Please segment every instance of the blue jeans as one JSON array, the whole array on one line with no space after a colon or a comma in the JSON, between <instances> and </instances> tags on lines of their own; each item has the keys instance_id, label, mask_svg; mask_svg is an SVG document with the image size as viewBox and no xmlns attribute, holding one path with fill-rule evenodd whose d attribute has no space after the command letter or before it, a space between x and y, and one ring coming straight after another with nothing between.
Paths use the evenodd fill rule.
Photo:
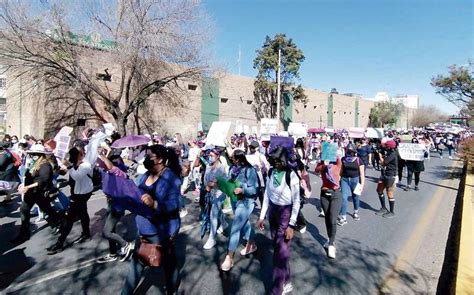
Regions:
<instances>
[{"instance_id":1,"label":"blue jeans","mask_svg":"<svg viewBox=\"0 0 474 295\"><path fill-rule=\"evenodd\" d=\"M222 214L222 205L226 197L226 195L222 193L213 196L212 202L212 206L210 214L211 225L210 232L210 238L215 238L217 231L219 218L223 224L224 220L224 214Z\"/></svg>"},{"instance_id":2,"label":"blue jeans","mask_svg":"<svg viewBox=\"0 0 474 295\"><path fill-rule=\"evenodd\" d=\"M348 200L349 196L352 196L353 200L354 207L354 211L359 209L359 202L360 204L359 196L355 194L352 193L359 182L359 177L347 178L349 177L342 177L341 180L342 200L342 204L340 212L340 215L344 217L346 216L347 210Z\"/></svg>"},{"instance_id":3,"label":"blue jeans","mask_svg":"<svg viewBox=\"0 0 474 295\"><path fill-rule=\"evenodd\" d=\"M237 248L239 243L241 230L244 234L244 238L247 242L253 237L254 233L253 227L250 223L249 219L255 207L255 200L252 198L245 198L232 204L234 211L234 217L231 228L231 232L228 250L233 253Z\"/></svg>"}]
</instances>

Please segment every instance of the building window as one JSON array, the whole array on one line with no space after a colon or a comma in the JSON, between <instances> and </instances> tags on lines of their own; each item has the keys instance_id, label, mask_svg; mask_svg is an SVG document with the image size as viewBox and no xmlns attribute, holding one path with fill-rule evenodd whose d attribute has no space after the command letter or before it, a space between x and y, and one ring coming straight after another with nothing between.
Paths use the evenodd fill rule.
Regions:
<instances>
[{"instance_id":1,"label":"building window","mask_svg":"<svg viewBox=\"0 0 474 295\"><path fill-rule=\"evenodd\" d=\"M195 90L197 89L197 85L193 84L188 84L188 90L196 91Z\"/></svg>"},{"instance_id":2,"label":"building window","mask_svg":"<svg viewBox=\"0 0 474 295\"><path fill-rule=\"evenodd\" d=\"M252 104L253 101L251 100L247 100L247 104L250 104L248 105Z\"/></svg>"},{"instance_id":3,"label":"building window","mask_svg":"<svg viewBox=\"0 0 474 295\"><path fill-rule=\"evenodd\" d=\"M230 99L226 98L220 98L220 101L223 103L228 103L226 102Z\"/></svg>"},{"instance_id":4,"label":"building window","mask_svg":"<svg viewBox=\"0 0 474 295\"><path fill-rule=\"evenodd\" d=\"M2 97L0 97L0 105L5 105L6 103L6 98Z\"/></svg>"},{"instance_id":5,"label":"building window","mask_svg":"<svg viewBox=\"0 0 474 295\"><path fill-rule=\"evenodd\" d=\"M0 78L0 89L2 88L6 88L6 78Z\"/></svg>"}]
</instances>

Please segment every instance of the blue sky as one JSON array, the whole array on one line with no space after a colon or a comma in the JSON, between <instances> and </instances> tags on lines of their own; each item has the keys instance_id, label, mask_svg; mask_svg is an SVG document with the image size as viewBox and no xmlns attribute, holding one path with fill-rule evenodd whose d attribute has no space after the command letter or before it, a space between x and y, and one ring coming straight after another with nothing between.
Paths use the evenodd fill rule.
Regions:
<instances>
[{"instance_id":1,"label":"blue sky","mask_svg":"<svg viewBox=\"0 0 474 295\"><path fill-rule=\"evenodd\" d=\"M256 55L255 51L262 46L266 35L273 36L277 33L284 33L293 40L303 51L306 57L301 69L301 83L307 87L328 91L334 87L341 93L353 92L372 98L378 91L385 91L392 95L401 94L418 94L421 98L421 104L435 105L448 113L453 113L458 109L436 93L429 83L432 76L447 73L447 67L452 64L462 65L467 63L469 59L474 60L474 20L473 1L456 0L448 1L430 1L410 0L398 1L376 0L371 1L363 0L330 1L302 0L205 0L204 5L214 22L216 39L215 52L217 63L224 66L229 72L238 73L237 63L239 47L241 45L241 74L247 76L255 76L256 72L253 68L253 60Z\"/></svg>"}]
</instances>

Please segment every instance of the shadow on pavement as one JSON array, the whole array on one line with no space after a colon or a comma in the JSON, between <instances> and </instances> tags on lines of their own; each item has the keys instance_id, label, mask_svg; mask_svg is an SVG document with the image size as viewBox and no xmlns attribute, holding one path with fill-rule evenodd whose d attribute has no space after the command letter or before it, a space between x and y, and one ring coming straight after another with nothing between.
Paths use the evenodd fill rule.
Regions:
<instances>
[{"instance_id":1,"label":"shadow on pavement","mask_svg":"<svg viewBox=\"0 0 474 295\"><path fill-rule=\"evenodd\" d=\"M16 249L0 256L0 291L7 287L19 276L31 268L35 264L35 260L31 257L27 257L24 252L25 248Z\"/></svg>"}]
</instances>

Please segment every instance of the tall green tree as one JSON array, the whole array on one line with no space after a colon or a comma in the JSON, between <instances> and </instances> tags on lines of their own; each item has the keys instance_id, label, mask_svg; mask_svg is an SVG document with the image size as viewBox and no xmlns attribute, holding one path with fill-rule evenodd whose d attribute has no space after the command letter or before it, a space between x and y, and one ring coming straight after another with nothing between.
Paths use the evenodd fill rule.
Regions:
<instances>
[{"instance_id":1,"label":"tall green tree","mask_svg":"<svg viewBox=\"0 0 474 295\"><path fill-rule=\"evenodd\" d=\"M453 65L449 67L448 75L438 75L431 80L431 85L436 88L436 92L444 97L450 102L461 108L461 114L467 116L472 119L474 116L474 63L470 60L467 66L459 66Z\"/></svg>"},{"instance_id":2,"label":"tall green tree","mask_svg":"<svg viewBox=\"0 0 474 295\"><path fill-rule=\"evenodd\" d=\"M257 50L257 56L254 60L254 69L259 70L254 85L254 95L255 103L253 107L258 120L267 117L275 117L278 111L281 113L284 105L283 100L284 95L293 97L294 101L305 103L308 100L302 85L294 83L300 79L299 71L301 64L305 59L303 52L296 45L291 38L287 38L285 34L277 34L272 38L267 35L262 48ZM277 82L278 60L278 54L279 48L281 51L281 63L280 67L281 87L281 109L277 110Z\"/></svg>"},{"instance_id":3,"label":"tall green tree","mask_svg":"<svg viewBox=\"0 0 474 295\"><path fill-rule=\"evenodd\" d=\"M391 101L382 101L380 102L376 102L374 106L371 109L369 117L369 127L376 127L376 128L392 126L397 122L398 118L401 114L404 109L403 103L395 103Z\"/></svg>"}]
</instances>

